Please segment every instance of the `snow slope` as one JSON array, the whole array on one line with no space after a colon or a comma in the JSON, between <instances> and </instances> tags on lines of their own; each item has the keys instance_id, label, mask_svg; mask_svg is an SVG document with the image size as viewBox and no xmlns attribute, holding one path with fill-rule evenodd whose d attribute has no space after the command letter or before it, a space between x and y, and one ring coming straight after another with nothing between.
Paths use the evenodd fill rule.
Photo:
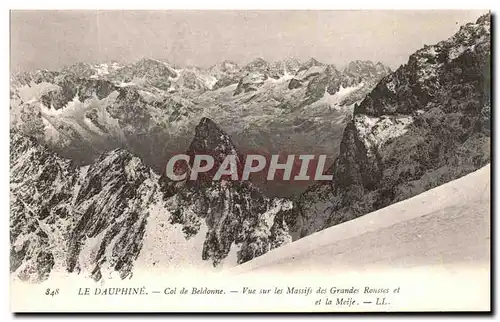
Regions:
<instances>
[{"instance_id":1,"label":"snow slope","mask_svg":"<svg viewBox=\"0 0 500 322\"><path fill-rule=\"evenodd\" d=\"M162 290L166 287L204 287L237 290L246 287L274 289L274 287L302 289L310 287L314 293L307 295L299 294L277 295L272 292L266 295L246 295L239 292L224 296L212 296L188 295L177 296L151 295L145 301L133 296L107 300L98 296L77 296L77 289L86 287L93 288L95 284L79 275L60 273L39 284L30 284L13 281L11 308L15 311L84 311L209 312L253 312L304 312L321 311L325 312L384 311L441 311L490 310L489 291L490 281L489 266L490 164L468 175L391 206L314 234L279 248L237 267L218 272L177 270L173 267L174 273L149 267L134 273L133 283L129 280L102 280L99 287L127 287L144 285L148 291ZM316 294L317 288L336 289L360 288L359 294ZM65 292L63 297L48 299L44 291L58 287ZM365 287L375 288L390 287L390 294L364 293ZM145 251L161 251L154 238L144 243ZM339 298L356 298L357 304L350 306L335 304ZM161 225L163 215L158 211L149 225ZM377 306L372 303L384 296L390 304ZM359 271L377 264L382 270ZM142 253L139 258L140 262L150 260ZM401 289L401 294L391 293L394 288ZM325 298L330 298L334 304L326 305ZM374 301L367 304L359 301ZM321 299L321 305L314 304Z\"/></svg>"},{"instance_id":2,"label":"snow slope","mask_svg":"<svg viewBox=\"0 0 500 322\"><path fill-rule=\"evenodd\" d=\"M266 254L232 269L233 273L247 273L298 272L302 271L327 272L361 271L374 268L399 269L427 266L439 267L444 266L462 267L467 266L488 267L490 260L490 164L477 171L411 198L350 221L337 225L271 251Z\"/></svg>"}]
</instances>

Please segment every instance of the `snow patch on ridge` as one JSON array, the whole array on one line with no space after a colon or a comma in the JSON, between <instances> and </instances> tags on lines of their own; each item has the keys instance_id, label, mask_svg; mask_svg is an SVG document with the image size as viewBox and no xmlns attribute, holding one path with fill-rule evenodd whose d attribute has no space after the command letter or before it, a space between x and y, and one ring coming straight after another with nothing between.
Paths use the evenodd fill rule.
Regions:
<instances>
[{"instance_id":1,"label":"snow patch on ridge","mask_svg":"<svg viewBox=\"0 0 500 322\"><path fill-rule=\"evenodd\" d=\"M90 276L95 265L97 254L102 244L105 235L108 230L103 230L102 232L95 236L86 239L81 249L78 259L79 268L81 273L86 276Z\"/></svg>"},{"instance_id":2,"label":"snow patch on ridge","mask_svg":"<svg viewBox=\"0 0 500 322\"><path fill-rule=\"evenodd\" d=\"M200 80L207 86L207 88L211 90L217 82L218 81L216 77L209 75L199 74L201 75L197 75Z\"/></svg>"},{"instance_id":3,"label":"snow patch on ridge","mask_svg":"<svg viewBox=\"0 0 500 322\"><path fill-rule=\"evenodd\" d=\"M376 117L372 117L365 115L356 115L354 118L354 123L360 137L368 149L375 147L379 148L390 139L401 136L408 131L408 127L412 124L414 120L412 116L400 116L392 117L388 116Z\"/></svg>"},{"instance_id":4,"label":"snow patch on ridge","mask_svg":"<svg viewBox=\"0 0 500 322\"><path fill-rule=\"evenodd\" d=\"M345 87L345 88L341 85L338 91L332 95L327 92L327 88L325 88L325 92L323 96L317 101L311 104L308 108L320 108L325 105L329 106L329 108L340 109L340 108L345 109L351 109L354 104L350 105L342 106L342 102L351 94L356 91L362 88L365 84L362 82L355 86Z\"/></svg>"},{"instance_id":5,"label":"snow patch on ridge","mask_svg":"<svg viewBox=\"0 0 500 322\"><path fill-rule=\"evenodd\" d=\"M157 204L151 206L147 224L146 226L142 249L134 265L140 270L153 270L163 273L167 272L178 273L182 271L196 270L213 271L215 270L211 262L202 260L202 256L203 246L208 229L204 221L202 221L199 232L187 240L180 224L171 225L170 220L171 213L161 205Z\"/></svg>"}]
</instances>

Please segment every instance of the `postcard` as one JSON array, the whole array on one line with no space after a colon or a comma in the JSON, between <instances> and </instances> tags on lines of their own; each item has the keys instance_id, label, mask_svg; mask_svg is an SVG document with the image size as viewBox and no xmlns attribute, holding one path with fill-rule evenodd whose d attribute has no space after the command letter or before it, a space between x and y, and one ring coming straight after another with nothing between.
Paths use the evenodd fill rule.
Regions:
<instances>
[{"instance_id":1,"label":"postcard","mask_svg":"<svg viewBox=\"0 0 500 322\"><path fill-rule=\"evenodd\" d=\"M12 312L368 312L416 312L491 311L491 13L487 10L411 11L253 10L11 10L10 129L10 292Z\"/></svg>"}]
</instances>

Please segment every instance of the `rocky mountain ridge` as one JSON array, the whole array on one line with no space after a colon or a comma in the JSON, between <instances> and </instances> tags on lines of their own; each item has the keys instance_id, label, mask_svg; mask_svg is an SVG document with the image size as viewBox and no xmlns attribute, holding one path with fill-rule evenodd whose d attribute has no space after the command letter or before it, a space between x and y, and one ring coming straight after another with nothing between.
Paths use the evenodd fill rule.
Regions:
<instances>
[{"instance_id":1,"label":"rocky mountain ridge","mask_svg":"<svg viewBox=\"0 0 500 322\"><path fill-rule=\"evenodd\" d=\"M427 46L410 56L408 63L383 79L354 110L353 120L349 122L344 131L339 155L329 171L335 177L331 183L313 185L299 198L290 217L298 238L352 219L410 197L471 172L490 162L491 83L490 78L490 16L486 15L462 27L454 36L433 46Z\"/></svg>"},{"instance_id":2,"label":"rocky mountain ridge","mask_svg":"<svg viewBox=\"0 0 500 322\"><path fill-rule=\"evenodd\" d=\"M228 261L233 265L245 262L291 240L286 224L282 217L276 217L277 212L291 207L291 202L285 199L269 198L249 182L213 181L202 176L196 181L185 181L172 185L143 164L139 158L122 149L116 149L103 154L92 164L81 167L58 156L34 140L14 130L11 134L11 242L11 272L15 277L27 282L39 282L47 279L51 273L65 271L75 274L84 274L98 280L116 272L121 279L131 277L134 269L144 269L142 258L151 256L142 252L143 247L151 238L162 241L155 232L161 227L152 227L150 221L161 220L161 226L168 225L166 235L179 227L185 236L165 245L156 245L163 252L177 254L197 235L195 249L199 254L191 254L199 263L208 262L215 268ZM218 152L218 160L233 153L239 158L230 138L209 119L203 119L197 127L195 136L188 150L189 155ZM168 266L170 261L148 260L155 264Z\"/></svg>"},{"instance_id":3,"label":"rocky mountain ridge","mask_svg":"<svg viewBox=\"0 0 500 322\"><path fill-rule=\"evenodd\" d=\"M100 279L103 266L120 272L121 277L125 277L131 274L133 263L141 248L149 206L161 199L158 188L157 177L151 170L143 165L140 159L123 150L115 150L105 153L94 163L88 166L79 167L60 157L37 143L34 139L12 131L11 136L11 218L11 270L21 280L37 282L47 279L52 270L66 270L70 272L78 272L83 269L91 274L93 278ZM97 242L98 246L93 253L81 256L83 246L90 241Z\"/></svg>"}]
</instances>

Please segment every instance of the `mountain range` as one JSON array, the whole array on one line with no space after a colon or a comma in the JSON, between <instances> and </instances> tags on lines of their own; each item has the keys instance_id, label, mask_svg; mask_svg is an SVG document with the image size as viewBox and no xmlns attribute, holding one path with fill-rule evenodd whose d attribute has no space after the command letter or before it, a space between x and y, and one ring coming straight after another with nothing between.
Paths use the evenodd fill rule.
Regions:
<instances>
[{"instance_id":1,"label":"mountain range","mask_svg":"<svg viewBox=\"0 0 500 322\"><path fill-rule=\"evenodd\" d=\"M268 154L280 152L327 154L331 162L337 156L342 132L356 102L360 101L391 70L383 64L366 61L353 61L340 71L333 66L311 59L303 64L294 58L272 63L259 58L241 67L228 60L207 69L191 67L179 69L159 60L146 58L129 65L121 66L116 63L93 65L80 63L55 71L38 71L13 76L11 84L11 126L31 136L60 154L82 165L88 165L102 153L117 148L123 148L141 157L147 165L161 173L171 155L184 150L193 134L193 130L203 116L212 119L231 136L242 153L253 151ZM271 184L259 185L271 195L287 196L304 190L307 185L292 187Z\"/></svg>"},{"instance_id":2,"label":"mountain range","mask_svg":"<svg viewBox=\"0 0 500 322\"><path fill-rule=\"evenodd\" d=\"M408 198L476 170L490 162L491 111L490 48L490 15L463 26L449 39L421 49L410 56L408 62L393 72L380 63L355 60L342 69L312 59L304 63L291 59L270 63L258 58L243 67L227 60L210 68L176 68L162 61L147 58L126 66L111 63L93 66L81 63L56 71L39 71L13 76L11 80L11 236L11 273L21 280L35 282L47 279L52 272L61 270L89 275L98 280L116 272L120 278L132 277L134 270L156 265L172 270L189 267L213 269L241 264L285 244ZM231 154L241 163L241 155L256 150L262 153L325 154L329 156L332 181L294 185L281 182L212 181L202 177L195 181L170 182L163 174L166 162L173 153L200 154L218 152L216 162Z\"/></svg>"}]
</instances>

